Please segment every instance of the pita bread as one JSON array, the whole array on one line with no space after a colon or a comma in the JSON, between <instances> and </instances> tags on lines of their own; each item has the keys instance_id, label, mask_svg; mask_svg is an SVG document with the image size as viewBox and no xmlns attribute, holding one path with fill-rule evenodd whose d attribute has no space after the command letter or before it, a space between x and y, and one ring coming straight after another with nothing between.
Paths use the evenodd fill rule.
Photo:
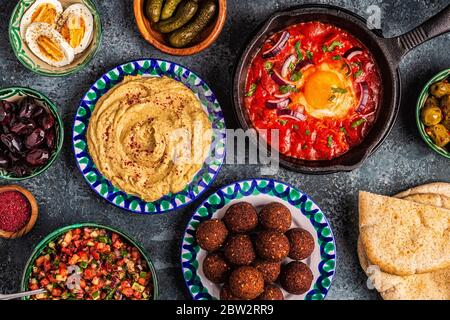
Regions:
<instances>
[{"instance_id":1,"label":"pita bread","mask_svg":"<svg viewBox=\"0 0 450 320\"><path fill-rule=\"evenodd\" d=\"M444 209L429 205L420 204L404 200L369 193L361 192L359 197L360 231L361 242L369 261L380 267L382 271L395 275L412 275L418 273L426 273L450 267L450 210Z\"/></svg>"},{"instance_id":2,"label":"pita bread","mask_svg":"<svg viewBox=\"0 0 450 320\"><path fill-rule=\"evenodd\" d=\"M444 269L428 273L406 276L399 276L393 275L377 270L371 262L367 258L360 240L358 238L358 255L362 269L365 271L373 285L380 293L383 299L388 300L450 300L450 269Z\"/></svg>"},{"instance_id":3,"label":"pita bread","mask_svg":"<svg viewBox=\"0 0 450 320\"><path fill-rule=\"evenodd\" d=\"M433 183L419 186L405 191L395 196L398 198L404 198L408 196L419 194L434 194L447 197L450 198L450 184L448 183L444 183L441 182L437 183Z\"/></svg>"}]
</instances>

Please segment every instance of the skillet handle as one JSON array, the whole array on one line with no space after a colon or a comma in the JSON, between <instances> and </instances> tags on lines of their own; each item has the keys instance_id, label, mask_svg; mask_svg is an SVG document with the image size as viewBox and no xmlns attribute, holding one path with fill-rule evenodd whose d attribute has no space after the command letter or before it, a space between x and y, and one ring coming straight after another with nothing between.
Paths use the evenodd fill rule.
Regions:
<instances>
[{"instance_id":1,"label":"skillet handle","mask_svg":"<svg viewBox=\"0 0 450 320\"><path fill-rule=\"evenodd\" d=\"M388 39L388 43L391 48L391 52L397 57L397 62L412 49L419 45L440 35L450 31L450 5L440 12L416 28L409 32L400 36Z\"/></svg>"}]
</instances>

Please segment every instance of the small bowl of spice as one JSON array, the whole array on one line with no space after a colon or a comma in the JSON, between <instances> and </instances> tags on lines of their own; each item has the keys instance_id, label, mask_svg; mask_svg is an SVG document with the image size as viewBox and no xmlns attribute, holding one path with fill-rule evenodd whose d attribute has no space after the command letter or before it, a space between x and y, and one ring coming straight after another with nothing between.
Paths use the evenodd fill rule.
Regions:
<instances>
[{"instance_id":1,"label":"small bowl of spice","mask_svg":"<svg viewBox=\"0 0 450 320\"><path fill-rule=\"evenodd\" d=\"M11 239L19 238L31 231L38 217L38 208L37 203L33 195L27 190L22 187L16 185L0 186L0 203L2 204L0 207L0 238Z\"/></svg>"}]
</instances>

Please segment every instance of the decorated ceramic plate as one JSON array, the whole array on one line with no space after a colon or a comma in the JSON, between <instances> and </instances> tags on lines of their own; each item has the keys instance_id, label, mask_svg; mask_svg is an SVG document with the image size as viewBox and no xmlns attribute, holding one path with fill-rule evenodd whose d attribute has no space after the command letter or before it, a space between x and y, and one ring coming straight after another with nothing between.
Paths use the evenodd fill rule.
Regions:
<instances>
[{"instance_id":1,"label":"decorated ceramic plate","mask_svg":"<svg viewBox=\"0 0 450 320\"><path fill-rule=\"evenodd\" d=\"M212 300L219 299L221 286L213 283L204 276L202 265L207 252L199 247L195 239L195 233L200 223L213 218L222 218L227 209L233 204L243 201L251 203L258 210L263 206L272 202L279 202L288 207L292 214L292 228L302 228L308 231L313 235L316 245L313 253L305 262L310 268L314 277L313 283L309 291L303 295L292 295L283 290L285 300L321 300L325 298L330 288L335 271L336 258L335 243L331 228L325 216L318 206L305 194L290 185L274 180L254 179L234 183L221 189L205 200L195 212L187 226L182 244L181 260L183 273L186 284L190 293L195 300Z\"/></svg>"},{"instance_id":2,"label":"decorated ceramic plate","mask_svg":"<svg viewBox=\"0 0 450 320\"><path fill-rule=\"evenodd\" d=\"M136 213L147 214L157 214L171 211L186 205L193 201L213 183L224 161L226 136L225 124L220 105L214 94L205 82L198 76L183 66L167 61L151 59L146 59L125 63L109 71L94 83L83 97L76 113L73 128L73 144L76 161L83 176L94 191L109 202L119 207ZM166 76L181 82L194 92L208 116L213 128L213 135L210 153L203 166L190 183L179 193L166 195L154 202L146 202L135 196L127 194L114 186L98 171L88 151L86 135L91 115L98 100L113 87L122 81L124 76L137 75L156 77Z\"/></svg>"}]
</instances>

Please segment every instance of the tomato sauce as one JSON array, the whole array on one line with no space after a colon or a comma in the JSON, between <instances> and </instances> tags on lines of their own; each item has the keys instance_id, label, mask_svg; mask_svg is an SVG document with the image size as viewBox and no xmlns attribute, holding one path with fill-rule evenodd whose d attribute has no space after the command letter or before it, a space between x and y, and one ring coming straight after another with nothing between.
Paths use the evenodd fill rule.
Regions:
<instances>
[{"instance_id":1,"label":"tomato sauce","mask_svg":"<svg viewBox=\"0 0 450 320\"><path fill-rule=\"evenodd\" d=\"M344 154L364 140L374 123L380 102L381 84L379 72L373 56L361 42L345 31L332 25L319 22L309 22L291 26L286 29L271 36L264 44L252 62L247 76L245 106L252 124L270 142L273 130L278 128L279 140L278 150L284 155L305 160L331 160Z\"/></svg>"}]
</instances>

